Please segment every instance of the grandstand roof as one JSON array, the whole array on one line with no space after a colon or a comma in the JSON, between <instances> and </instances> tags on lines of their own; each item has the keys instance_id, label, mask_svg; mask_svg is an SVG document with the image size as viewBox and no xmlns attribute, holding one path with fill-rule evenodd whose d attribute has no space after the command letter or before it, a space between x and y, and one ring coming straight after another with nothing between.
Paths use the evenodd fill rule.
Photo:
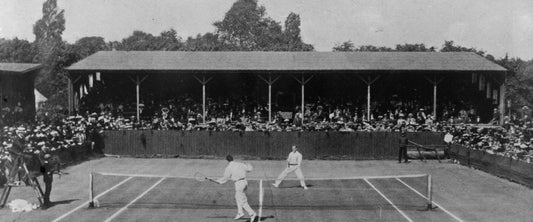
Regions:
<instances>
[{"instance_id":1,"label":"grandstand roof","mask_svg":"<svg viewBox=\"0 0 533 222\"><path fill-rule=\"evenodd\" d=\"M25 63L0 63L0 73L26 73L32 71L41 67L41 64Z\"/></svg>"},{"instance_id":2,"label":"grandstand roof","mask_svg":"<svg viewBox=\"0 0 533 222\"><path fill-rule=\"evenodd\" d=\"M325 71L456 71L505 72L506 69L472 52L266 52L262 51L244 52L235 51L215 52L156 51L100 51L74 64L66 69L73 71Z\"/></svg>"}]
</instances>

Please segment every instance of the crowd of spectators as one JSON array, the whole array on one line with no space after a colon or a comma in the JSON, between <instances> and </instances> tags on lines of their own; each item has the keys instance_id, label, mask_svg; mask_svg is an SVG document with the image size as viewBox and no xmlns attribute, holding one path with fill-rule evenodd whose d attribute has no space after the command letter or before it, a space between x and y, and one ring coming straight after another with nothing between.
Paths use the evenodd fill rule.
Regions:
<instances>
[{"instance_id":1,"label":"crowd of spectators","mask_svg":"<svg viewBox=\"0 0 533 222\"><path fill-rule=\"evenodd\" d=\"M533 163L533 124L530 119L526 117L526 118L517 119L514 121L509 118L505 118L505 122L502 126L478 125L469 125L463 124L451 126L447 128L447 131L453 135L453 143L458 144L476 150L480 150L488 153L508 157L517 160L522 160L529 163Z\"/></svg>"},{"instance_id":2,"label":"crowd of spectators","mask_svg":"<svg viewBox=\"0 0 533 222\"><path fill-rule=\"evenodd\" d=\"M17 102L17 104L13 106L3 106L0 110L0 124L5 125L12 125L26 118L27 118L26 114L20 102Z\"/></svg>"},{"instance_id":3,"label":"crowd of spectators","mask_svg":"<svg viewBox=\"0 0 533 222\"><path fill-rule=\"evenodd\" d=\"M0 146L1 151L10 146L10 137L18 130L23 130L29 151L47 149L55 150L68 149L88 143L92 144L104 142L98 141L103 130L148 130L225 131L332 131L351 132L358 131L375 132L398 132L402 131L413 132L421 131L442 132L451 132L454 136L454 142L472 148L531 162L533 154L533 142L528 130L532 128L528 115L524 115L520 118L506 119L505 127L495 126L478 128L479 119L474 109L458 109L452 106L446 106L437 122L429 110L430 106L421 106L415 101L391 101L385 104L373 104L370 119L366 116L366 107L347 103L335 105L330 101L320 99L306 104L303 115L299 106L288 112L273 112L272 121L268 122L268 106L262 105L245 97L216 102L208 99L206 111L206 118L204 122L202 106L189 97L185 96L157 104L152 101L141 104L141 119L137 122L136 113L131 111L132 105L101 103L94 107L88 107L77 115L49 121L44 118L38 119L35 124L14 123L3 127L1 136L2 142ZM499 114L495 109L493 123L498 122Z\"/></svg>"},{"instance_id":4,"label":"crowd of spectators","mask_svg":"<svg viewBox=\"0 0 533 222\"><path fill-rule=\"evenodd\" d=\"M152 100L140 103L140 121L136 120L135 105L120 103L101 103L83 107L81 113L86 116L99 116L109 122L114 123L110 127L114 129L141 129L208 130L222 131L235 130L260 131L293 131L297 130L312 131L336 130L343 131L398 131L402 128L411 131L441 131L443 124L474 123L481 122L472 107L460 109L453 105L445 106L438 122L432 114L430 105L421 106L419 101L400 101L394 100L384 103L373 102L371 116L367 117L366 107L358 102L339 102L319 98L310 103L306 103L303 114L301 107L287 108L283 109L273 104L272 119L269 123L268 112L268 106L246 97L234 98L216 101L208 99L206 105L206 119L203 118L203 108L201 103L196 102L189 96L181 97L157 103Z\"/></svg>"},{"instance_id":5,"label":"crowd of spectators","mask_svg":"<svg viewBox=\"0 0 533 222\"><path fill-rule=\"evenodd\" d=\"M59 153L69 153L69 158L85 158L82 153L93 152L97 153L101 152L103 142L102 137L102 128L98 122L83 118L79 117L70 117L54 120L56 121L39 121L33 122L18 121L10 125L5 125L1 128L0 135L0 169L4 162L12 159L8 151L13 145L14 140L18 137L22 138L25 146L23 152L28 153L40 153L40 152L61 154ZM2 169L0 176L5 174ZM77 161L77 159L71 159L71 161Z\"/></svg>"}]
</instances>

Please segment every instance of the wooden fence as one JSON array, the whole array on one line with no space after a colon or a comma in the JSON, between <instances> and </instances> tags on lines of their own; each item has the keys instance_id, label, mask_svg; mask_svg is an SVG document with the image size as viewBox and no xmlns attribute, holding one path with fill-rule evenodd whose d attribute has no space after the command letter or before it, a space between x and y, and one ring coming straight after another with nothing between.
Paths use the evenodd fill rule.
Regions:
<instances>
[{"instance_id":1,"label":"wooden fence","mask_svg":"<svg viewBox=\"0 0 533 222\"><path fill-rule=\"evenodd\" d=\"M105 154L132 156L160 156L164 157L177 156L206 156L223 157L228 154L239 156L248 156L253 158L270 159L284 159L290 150L291 145L295 144L303 154L305 159L325 159L329 158L338 159L395 159L398 154L398 133L380 132L227 132L205 131L162 131L142 130L140 131L105 131L104 136L105 146L104 150ZM429 132L407 133L409 139L420 144L429 145L442 144L443 134Z\"/></svg>"},{"instance_id":2,"label":"wooden fence","mask_svg":"<svg viewBox=\"0 0 533 222\"><path fill-rule=\"evenodd\" d=\"M397 159L399 133L377 132L259 132L224 132L202 131L160 131L142 130L140 131L104 131L104 153L114 155L148 157L159 156L163 157L180 156L199 156L222 157L228 154L261 159L285 159L293 144L298 145L305 159ZM497 176L503 177L527 186L533 188L533 165L506 157L487 153L483 151L473 150L457 145L451 145L450 150L451 157L458 160L463 164L479 169ZM428 132L407 133L408 139L421 145L443 145L443 134Z\"/></svg>"},{"instance_id":3,"label":"wooden fence","mask_svg":"<svg viewBox=\"0 0 533 222\"><path fill-rule=\"evenodd\" d=\"M493 175L505 178L527 186L533 189L533 164L519 160L515 160L511 158L493 154L478 150L473 150L457 145L452 145L450 149L452 157L458 160L461 164L475 168L484 171Z\"/></svg>"}]
</instances>

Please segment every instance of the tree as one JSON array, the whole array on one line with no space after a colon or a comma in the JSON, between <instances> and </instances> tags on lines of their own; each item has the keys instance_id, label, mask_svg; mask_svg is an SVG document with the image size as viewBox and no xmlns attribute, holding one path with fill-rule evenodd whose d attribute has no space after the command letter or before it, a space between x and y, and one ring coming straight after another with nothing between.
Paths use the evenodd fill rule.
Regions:
<instances>
[{"instance_id":1,"label":"tree","mask_svg":"<svg viewBox=\"0 0 533 222\"><path fill-rule=\"evenodd\" d=\"M153 36L152 34L146 33L142 31L134 31L132 35L124 39L118 44L112 43L113 47L119 50L134 51L152 51L156 50L173 51L180 50L183 46L181 39L177 36L177 32L173 29L167 31L163 31L159 36Z\"/></svg>"},{"instance_id":2,"label":"tree","mask_svg":"<svg viewBox=\"0 0 533 222\"><path fill-rule=\"evenodd\" d=\"M301 38L301 32L300 27L301 23L299 15L291 12L288 16L285 22L285 29L283 32L283 37L285 45L284 50L289 51L311 51L315 49L312 45L304 43Z\"/></svg>"},{"instance_id":3,"label":"tree","mask_svg":"<svg viewBox=\"0 0 533 222\"><path fill-rule=\"evenodd\" d=\"M435 47L426 48L425 44L422 43L418 44L406 44L408 43L401 45L400 44L396 45L396 47L395 51L406 52L436 52Z\"/></svg>"},{"instance_id":4,"label":"tree","mask_svg":"<svg viewBox=\"0 0 533 222\"><path fill-rule=\"evenodd\" d=\"M381 46L380 47L371 45L363 45L356 48L351 40L344 42L340 44L336 44L333 48L334 52L338 51L342 51L347 52L345 51L352 52L365 52L369 51L371 52L394 51L392 48Z\"/></svg>"},{"instance_id":5,"label":"tree","mask_svg":"<svg viewBox=\"0 0 533 222\"><path fill-rule=\"evenodd\" d=\"M84 37L76 41L73 46L73 49L76 54L78 60L82 59L99 51L109 50L110 49L106 43L103 37L99 37L93 36L95 37Z\"/></svg>"},{"instance_id":6,"label":"tree","mask_svg":"<svg viewBox=\"0 0 533 222\"><path fill-rule=\"evenodd\" d=\"M279 23L266 15L266 10L264 6L258 6L257 0L237 0L226 14L223 20L215 22L216 33L222 46L221 50L244 51L309 51L313 50L313 46L302 42L300 34L300 16L294 13L290 13L285 22L285 31Z\"/></svg>"},{"instance_id":7,"label":"tree","mask_svg":"<svg viewBox=\"0 0 533 222\"><path fill-rule=\"evenodd\" d=\"M383 46L363 45L356 48L351 40L338 44L333 47L333 51L357 51L361 52L365 51L378 52L389 52L393 51L402 52L432 52L436 51L435 47L426 48L426 47L423 43L417 44L397 44L395 49Z\"/></svg>"},{"instance_id":8,"label":"tree","mask_svg":"<svg viewBox=\"0 0 533 222\"><path fill-rule=\"evenodd\" d=\"M355 51L370 51L383 52L387 52L394 51L393 49L388 47L382 46L376 46L368 45L364 45L357 48L356 47Z\"/></svg>"},{"instance_id":9,"label":"tree","mask_svg":"<svg viewBox=\"0 0 533 222\"><path fill-rule=\"evenodd\" d=\"M42 63L52 63L48 65L53 65L55 57L59 55L59 48L62 43L62 39L61 35L65 29L65 25L64 10L60 10L58 9L56 0L46 0L43 4L42 13L43 11L43 17L37 21L33 27L33 31L36 37L35 41L39 49L39 56L37 60Z\"/></svg>"},{"instance_id":10,"label":"tree","mask_svg":"<svg viewBox=\"0 0 533 222\"><path fill-rule=\"evenodd\" d=\"M38 52L34 44L31 43L26 40L20 40L17 38L10 40L0 39L0 62L21 63L32 63Z\"/></svg>"},{"instance_id":11,"label":"tree","mask_svg":"<svg viewBox=\"0 0 533 222\"><path fill-rule=\"evenodd\" d=\"M38 49L38 54L35 61L42 63L43 67L38 75L36 79L36 88L49 98L56 96L62 97L66 95L59 95L65 92L67 79L65 73L62 68L60 62L62 58L62 52L65 48L65 44L62 40L61 36L65 28L64 10L60 10L57 6L57 0L46 0L42 6L43 17L36 22L33 27L33 31L36 37L35 39L35 43ZM56 101L67 101L65 100L59 99Z\"/></svg>"},{"instance_id":12,"label":"tree","mask_svg":"<svg viewBox=\"0 0 533 222\"><path fill-rule=\"evenodd\" d=\"M156 38L157 44L156 48L160 50L169 51L175 51L179 50L183 47L183 43L181 42L181 38L177 36L177 31L171 28L170 30L161 32L160 36Z\"/></svg>"},{"instance_id":13,"label":"tree","mask_svg":"<svg viewBox=\"0 0 533 222\"><path fill-rule=\"evenodd\" d=\"M283 41L283 34L281 25L277 22L270 18L266 18L260 22L260 26L257 27L256 34L254 34L252 39L255 43L255 47L250 50L265 51L282 51L287 49Z\"/></svg>"},{"instance_id":14,"label":"tree","mask_svg":"<svg viewBox=\"0 0 533 222\"><path fill-rule=\"evenodd\" d=\"M533 103L533 60L526 62L518 58L513 58L509 59L507 55L503 58L494 62L502 66L507 69L506 82L507 93L506 94L506 99L512 101L513 104L526 105L532 107Z\"/></svg>"},{"instance_id":15,"label":"tree","mask_svg":"<svg viewBox=\"0 0 533 222\"><path fill-rule=\"evenodd\" d=\"M478 50L474 48L469 48L461 46L455 45L454 46L454 41L445 41L445 42L442 49L441 48L440 52L473 52L480 55L481 56L485 56L485 52L481 50Z\"/></svg>"},{"instance_id":16,"label":"tree","mask_svg":"<svg viewBox=\"0 0 533 222\"><path fill-rule=\"evenodd\" d=\"M144 51L157 50L154 48L156 48L153 43L155 42L155 37L151 34L136 30L137 31L134 31L132 35L126 38L124 38L119 46L118 50L133 51L137 50L138 51Z\"/></svg>"},{"instance_id":17,"label":"tree","mask_svg":"<svg viewBox=\"0 0 533 222\"><path fill-rule=\"evenodd\" d=\"M254 40L255 34L259 33L258 29L261 22L264 18L266 9L262 6L257 6L257 0L237 0L226 14L223 20L215 22L216 31L223 43L231 50L252 50L257 46Z\"/></svg>"},{"instance_id":18,"label":"tree","mask_svg":"<svg viewBox=\"0 0 533 222\"><path fill-rule=\"evenodd\" d=\"M340 44L335 44L334 48L333 46L333 51L335 52L342 51L347 52L351 51L355 51L355 47L353 42L350 40L348 41L346 41Z\"/></svg>"},{"instance_id":19,"label":"tree","mask_svg":"<svg viewBox=\"0 0 533 222\"><path fill-rule=\"evenodd\" d=\"M186 41L183 50L188 51L221 51L222 47L221 42L217 39L219 39L218 35L211 33L207 33L203 35L199 34L195 37L197 38L189 37Z\"/></svg>"}]
</instances>

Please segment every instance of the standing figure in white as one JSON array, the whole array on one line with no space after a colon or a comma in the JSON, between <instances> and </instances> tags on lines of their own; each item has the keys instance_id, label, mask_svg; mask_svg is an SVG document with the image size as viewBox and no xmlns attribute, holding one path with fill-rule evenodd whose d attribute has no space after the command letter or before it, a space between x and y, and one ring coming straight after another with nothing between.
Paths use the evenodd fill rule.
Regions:
<instances>
[{"instance_id":1,"label":"standing figure in white","mask_svg":"<svg viewBox=\"0 0 533 222\"><path fill-rule=\"evenodd\" d=\"M223 184L230 180L234 181L235 189L235 197L237 205L237 216L233 219L238 220L244 216L243 208L250 216L250 222L253 222L257 216L255 212L248 203L247 198L245 193L248 184L246 178L246 173L252 171L252 165L233 161L233 157L231 155L227 155L226 160L229 162L224 172L224 176L219 179L215 181L218 183Z\"/></svg>"},{"instance_id":2,"label":"standing figure in white","mask_svg":"<svg viewBox=\"0 0 533 222\"><path fill-rule=\"evenodd\" d=\"M300 184L303 189L307 190L308 188L305 183L304 177L300 168L302 160L302 154L297 150L297 146L293 144L292 148L292 152L288 155L287 162L288 163L287 167L278 177L273 186L277 188L279 185L283 180L289 173L294 172L299 180L300 180Z\"/></svg>"}]
</instances>

